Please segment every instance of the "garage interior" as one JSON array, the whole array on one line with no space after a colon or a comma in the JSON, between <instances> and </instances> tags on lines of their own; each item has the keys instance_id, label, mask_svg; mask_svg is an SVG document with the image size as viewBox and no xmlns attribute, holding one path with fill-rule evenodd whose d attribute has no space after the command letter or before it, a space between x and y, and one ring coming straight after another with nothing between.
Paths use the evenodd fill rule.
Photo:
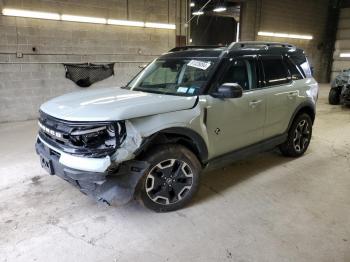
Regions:
<instances>
[{"instance_id":1,"label":"garage interior","mask_svg":"<svg viewBox=\"0 0 350 262\"><path fill-rule=\"evenodd\" d=\"M214 0L210 1L164 0L0 0L0 137L0 261L250 261L350 261L350 107L328 104L329 83L343 70L350 68L350 1L332 0L297 1L287 0ZM255 41L286 42L304 49L312 67L314 78L321 84L311 144L304 156L296 159L282 157L278 150L257 155L203 175L199 192L189 206L178 211L160 214L147 210L135 200L126 205L110 207L88 198L62 179L47 175L41 167L34 148L38 128L37 119L40 105L50 99L70 92L125 85L149 62L177 46L190 45L226 45L233 41ZM113 64L113 73L106 78L82 87L67 77L66 65L84 64ZM52 14L50 19L37 18L38 12ZM141 25L125 25L125 21L139 21ZM220 5L226 9L219 12L212 11Z\"/></svg>"}]
</instances>

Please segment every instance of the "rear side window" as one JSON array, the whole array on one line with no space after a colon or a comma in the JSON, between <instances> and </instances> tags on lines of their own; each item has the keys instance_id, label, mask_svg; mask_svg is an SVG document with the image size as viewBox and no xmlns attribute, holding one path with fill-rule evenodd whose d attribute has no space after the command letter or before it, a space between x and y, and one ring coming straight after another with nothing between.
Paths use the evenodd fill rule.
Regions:
<instances>
[{"instance_id":1,"label":"rear side window","mask_svg":"<svg viewBox=\"0 0 350 262\"><path fill-rule=\"evenodd\" d=\"M304 78L299 68L288 58L287 58L284 60L288 68L288 69L290 72L292 79L293 80L299 80Z\"/></svg>"},{"instance_id":2,"label":"rear side window","mask_svg":"<svg viewBox=\"0 0 350 262\"><path fill-rule=\"evenodd\" d=\"M298 54L294 55L291 55L290 59L295 63L302 72L306 78L311 78L312 76L312 74L309 63L305 55L303 54Z\"/></svg>"},{"instance_id":3,"label":"rear side window","mask_svg":"<svg viewBox=\"0 0 350 262\"><path fill-rule=\"evenodd\" d=\"M310 78L312 77L312 73L309 63L307 59L305 59L305 62L300 65L300 66L304 72L306 77L306 78Z\"/></svg>"},{"instance_id":4,"label":"rear side window","mask_svg":"<svg viewBox=\"0 0 350 262\"><path fill-rule=\"evenodd\" d=\"M261 61L263 66L266 84L267 86L271 86L285 84L290 82L290 77L289 72L281 57L261 57Z\"/></svg>"}]
</instances>

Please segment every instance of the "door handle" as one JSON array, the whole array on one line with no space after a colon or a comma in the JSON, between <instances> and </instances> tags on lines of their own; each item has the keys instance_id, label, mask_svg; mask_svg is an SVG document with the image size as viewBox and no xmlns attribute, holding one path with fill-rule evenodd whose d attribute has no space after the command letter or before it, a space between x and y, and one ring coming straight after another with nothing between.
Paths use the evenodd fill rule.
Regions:
<instances>
[{"instance_id":1,"label":"door handle","mask_svg":"<svg viewBox=\"0 0 350 262\"><path fill-rule=\"evenodd\" d=\"M252 100L254 101L250 101L249 104L250 107L255 108L258 104L262 102L262 100Z\"/></svg>"}]
</instances>

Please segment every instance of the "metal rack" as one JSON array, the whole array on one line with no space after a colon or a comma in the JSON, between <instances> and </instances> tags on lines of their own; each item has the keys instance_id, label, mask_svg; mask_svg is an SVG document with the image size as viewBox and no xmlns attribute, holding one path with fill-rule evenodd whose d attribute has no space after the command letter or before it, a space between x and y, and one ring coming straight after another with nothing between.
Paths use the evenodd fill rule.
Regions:
<instances>
[{"instance_id":1,"label":"metal rack","mask_svg":"<svg viewBox=\"0 0 350 262\"><path fill-rule=\"evenodd\" d=\"M228 47L228 50L239 48L247 47L252 46L257 46L272 47L276 47L291 48L295 48L295 46L287 43L273 42L254 41L244 41L242 42L235 42L231 43Z\"/></svg>"},{"instance_id":2,"label":"metal rack","mask_svg":"<svg viewBox=\"0 0 350 262\"><path fill-rule=\"evenodd\" d=\"M194 49L202 49L221 48L225 48L225 51L229 51L235 49L247 47L254 47L261 46L265 48L273 47L292 48L296 48L295 46L287 43L272 42L254 41L244 41L240 42L233 42L229 45L228 46L202 45L203 46L198 45L178 47L173 48L168 52L173 52L189 50Z\"/></svg>"},{"instance_id":3,"label":"metal rack","mask_svg":"<svg viewBox=\"0 0 350 262\"><path fill-rule=\"evenodd\" d=\"M182 51L193 49L203 49L220 48L224 48L225 46L208 45L193 45L191 46L192 45L188 46L176 47L170 50L169 51L169 52L173 52Z\"/></svg>"}]
</instances>

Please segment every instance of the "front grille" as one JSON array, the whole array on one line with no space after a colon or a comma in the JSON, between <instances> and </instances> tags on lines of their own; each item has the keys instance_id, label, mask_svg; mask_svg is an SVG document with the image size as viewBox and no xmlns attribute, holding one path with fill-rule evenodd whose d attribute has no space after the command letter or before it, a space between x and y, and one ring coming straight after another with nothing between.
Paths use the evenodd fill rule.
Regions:
<instances>
[{"instance_id":1,"label":"front grille","mask_svg":"<svg viewBox=\"0 0 350 262\"><path fill-rule=\"evenodd\" d=\"M115 137L119 137L117 134L112 136L107 130L106 126L110 125L114 126L114 123L98 122L70 122L54 118L42 112L40 112L39 124L40 128L39 134L40 138L53 147L59 150L67 153L89 157L102 157L113 154L120 141ZM91 133L85 131L90 130L95 130Z\"/></svg>"}]
</instances>

